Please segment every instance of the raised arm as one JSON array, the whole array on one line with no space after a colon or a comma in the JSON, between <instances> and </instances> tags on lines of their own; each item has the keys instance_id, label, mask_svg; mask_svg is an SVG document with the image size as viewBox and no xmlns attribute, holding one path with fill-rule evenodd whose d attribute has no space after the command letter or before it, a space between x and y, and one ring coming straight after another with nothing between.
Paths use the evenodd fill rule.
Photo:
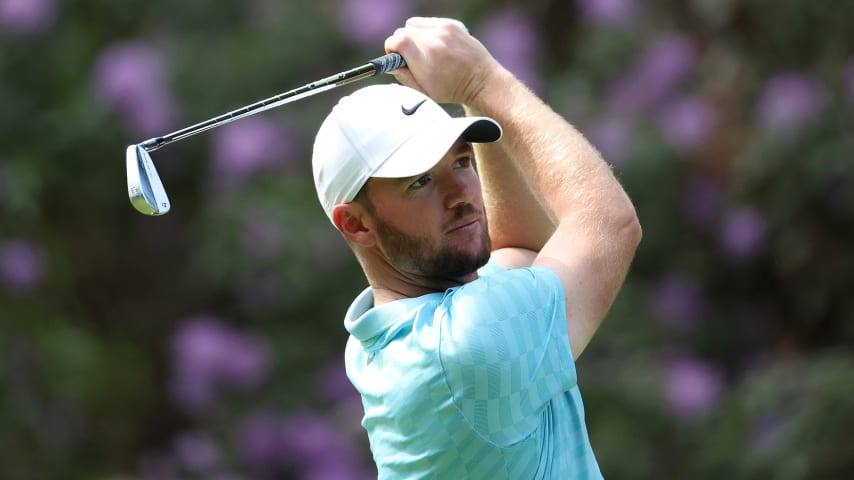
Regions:
<instances>
[{"instance_id":1,"label":"raised arm","mask_svg":"<svg viewBox=\"0 0 854 480\"><path fill-rule=\"evenodd\" d=\"M474 111L492 117L502 125L505 137L499 142L506 161L510 159L558 224L533 261L534 265L544 265L556 273L564 285L570 342L574 357L578 357L589 342L611 305L624 279L641 236L641 229L632 203L598 152L578 131L546 105L494 59L479 42L446 20L415 18L386 41L386 50L402 53L410 68L395 75L400 82L422 90L439 102L453 102L465 104ZM499 223L507 224L521 220L531 205L520 201L521 210L508 200L500 203ZM503 175L499 168L482 171L485 185L504 185L501 180L492 179Z\"/></svg>"},{"instance_id":2,"label":"raised arm","mask_svg":"<svg viewBox=\"0 0 854 480\"><path fill-rule=\"evenodd\" d=\"M481 181L484 204L489 222L489 229L493 250L493 258L507 268L530 266L535 254L541 250L555 230L555 222L539 199L516 162L510 157L503 141L498 142L473 144ZM483 114L468 107L469 113L473 115Z\"/></svg>"},{"instance_id":3,"label":"raised arm","mask_svg":"<svg viewBox=\"0 0 854 480\"><path fill-rule=\"evenodd\" d=\"M567 318L573 354L577 358L589 342L611 305L624 279L641 236L641 230L633 205L598 152L569 124L538 99L504 69L496 69L472 102L479 111L496 119L505 129L504 147L558 221L557 228L534 260L534 265L545 265L558 274L564 286L567 303Z\"/></svg>"}]
</instances>

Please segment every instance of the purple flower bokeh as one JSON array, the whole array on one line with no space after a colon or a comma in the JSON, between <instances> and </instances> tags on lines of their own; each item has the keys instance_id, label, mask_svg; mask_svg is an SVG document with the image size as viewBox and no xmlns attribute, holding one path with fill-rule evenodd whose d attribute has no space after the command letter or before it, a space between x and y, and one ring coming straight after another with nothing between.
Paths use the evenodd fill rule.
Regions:
<instances>
[{"instance_id":1,"label":"purple flower bokeh","mask_svg":"<svg viewBox=\"0 0 854 480\"><path fill-rule=\"evenodd\" d=\"M683 153L690 153L703 146L710 136L717 123L717 113L714 107L701 96L683 96L665 104L658 114L658 124L665 141L677 151Z\"/></svg>"},{"instance_id":2,"label":"purple flower bokeh","mask_svg":"<svg viewBox=\"0 0 854 480\"><path fill-rule=\"evenodd\" d=\"M536 65L539 59L540 43L536 28L528 18L518 10L506 9L495 13L488 17L480 27L478 37L489 50L495 58L532 90L536 92L540 91L542 87L542 80L537 71Z\"/></svg>"},{"instance_id":3,"label":"purple flower bokeh","mask_svg":"<svg viewBox=\"0 0 854 480\"><path fill-rule=\"evenodd\" d=\"M345 0L341 11L340 24L345 35L349 40L364 47L374 49L383 44L384 40L398 28L403 26L406 19L411 16L411 8L408 1L404 0Z\"/></svg>"},{"instance_id":4,"label":"purple flower bokeh","mask_svg":"<svg viewBox=\"0 0 854 480\"><path fill-rule=\"evenodd\" d=\"M658 38L645 49L629 71L610 86L608 94L608 103L610 111L628 114L636 114L655 109L659 103L666 99L682 80L693 71L696 61L696 49L691 39L682 34L670 34Z\"/></svg>"},{"instance_id":5,"label":"purple flower bokeh","mask_svg":"<svg viewBox=\"0 0 854 480\"><path fill-rule=\"evenodd\" d=\"M762 87L756 107L756 115L759 126L766 131L777 133L794 133L817 117L824 103L824 95L822 87L812 78L802 73L796 72L788 72L771 77Z\"/></svg>"},{"instance_id":6,"label":"purple flower bokeh","mask_svg":"<svg viewBox=\"0 0 854 480\"><path fill-rule=\"evenodd\" d=\"M672 413L680 418L691 419L707 415L717 406L724 389L724 376L720 369L714 365L698 358L684 354L680 354L667 359L664 368L665 381L664 390L665 400Z\"/></svg>"},{"instance_id":7,"label":"purple flower bokeh","mask_svg":"<svg viewBox=\"0 0 854 480\"><path fill-rule=\"evenodd\" d=\"M638 0L577 0L576 4L583 18L587 21L595 25L615 25L620 26L625 25L635 18L639 10Z\"/></svg>"},{"instance_id":8,"label":"purple flower bokeh","mask_svg":"<svg viewBox=\"0 0 854 480\"><path fill-rule=\"evenodd\" d=\"M340 432L338 428L321 415L311 412L298 412L284 416L268 413L257 413L246 418L238 427L236 437L237 449L243 461L257 471L272 473L283 471L297 471L301 478L319 478L358 479L371 478L367 474L361 454L352 441ZM335 472L338 476L326 477L331 472Z\"/></svg>"},{"instance_id":9,"label":"purple flower bokeh","mask_svg":"<svg viewBox=\"0 0 854 480\"><path fill-rule=\"evenodd\" d=\"M11 291L22 293L34 290L42 282L45 272L45 265L44 256L40 248L29 242L19 239L7 240L0 247L0 281Z\"/></svg>"},{"instance_id":10,"label":"purple flower bokeh","mask_svg":"<svg viewBox=\"0 0 854 480\"><path fill-rule=\"evenodd\" d=\"M267 413L256 413L243 420L238 427L236 435L236 441L239 453L244 462L258 470L273 471L285 468L295 463L296 458L292 451L287 447L280 416Z\"/></svg>"},{"instance_id":11,"label":"purple flower bokeh","mask_svg":"<svg viewBox=\"0 0 854 480\"><path fill-rule=\"evenodd\" d=\"M624 162L631 148L632 142L632 127L631 122L626 116L616 115L607 115L597 120L590 126L586 130L586 135L590 141L600 152L605 160L614 165L618 165Z\"/></svg>"},{"instance_id":12,"label":"purple flower bokeh","mask_svg":"<svg viewBox=\"0 0 854 480\"><path fill-rule=\"evenodd\" d=\"M657 320L666 326L681 330L686 330L696 327L701 321L705 312L705 299L700 286L695 279L682 275L673 274L662 278L654 285L649 294L648 301L650 309Z\"/></svg>"},{"instance_id":13,"label":"purple flower bokeh","mask_svg":"<svg viewBox=\"0 0 854 480\"><path fill-rule=\"evenodd\" d=\"M197 316L186 319L171 338L173 370L170 382L170 390L177 406L190 413L201 413L213 406L222 390L250 390L259 386L267 376L270 367L271 355L269 347L259 339L240 333L218 318L209 316Z\"/></svg>"},{"instance_id":14,"label":"purple flower bokeh","mask_svg":"<svg viewBox=\"0 0 854 480\"><path fill-rule=\"evenodd\" d=\"M364 433L361 423L364 413L364 408L359 393L347 377L343 358L339 358L320 368L315 375L315 383L318 391L322 394L323 398L334 405L329 417L339 429L340 432L348 434L352 437L361 437Z\"/></svg>"},{"instance_id":15,"label":"purple flower bokeh","mask_svg":"<svg viewBox=\"0 0 854 480\"><path fill-rule=\"evenodd\" d=\"M101 52L96 60L93 73L93 80L98 98L110 108L119 113L125 124L137 134L145 136L155 135L178 124L179 114L167 86L167 72L165 60L159 51L147 44L130 42L112 45Z\"/></svg>"},{"instance_id":16,"label":"purple flower bokeh","mask_svg":"<svg viewBox=\"0 0 854 480\"><path fill-rule=\"evenodd\" d=\"M358 392L347 377L343 359L337 359L330 362L319 370L315 377L318 389L324 396L327 399L334 402L346 402L360 399Z\"/></svg>"},{"instance_id":17,"label":"purple flower bokeh","mask_svg":"<svg viewBox=\"0 0 854 480\"><path fill-rule=\"evenodd\" d=\"M137 466L139 477L144 480L174 479L178 477L179 466L177 460L169 453L157 450L146 451L141 453L138 459Z\"/></svg>"},{"instance_id":18,"label":"purple flower bokeh","mask_svg":"<svg viewBox=\"0 0 854 480\"><path fill-rule=\"evenodd\" d=\"M757 255L764 248L767 226L767 222L758 211L750 207L741 207L728 212L724 216L721 228L721 245L724 252L731 260L738 262L749 260Z\"/></svg>"},{"instance_id":19,"label":"purple flower bokeh","mask_svg":"<svg viewBox=\"0 0 854 480\"><path fill-rule=\"evenodd\" d=\"M280 251L284 243L286 235L282 224L273 217L257 212L248 213L242 224L242 228L240 236L240 242L243 249L250 255L256 258L263 259L271 259Z\"/></svg>"},{"instance_id":20,"label":"purple flower bokeh","mask_svg":"<svg viewBox=\"0 0 854 480\"><path fill-rule=\"evenodd\" d=\"M172 443L174 455L183 468L188 471L198 473L203 473L212 470L216 465L220 458L219 449L210 436L206 432L199 430L181 432L175 436Z\"/></svg>"},{"instance_id":21,"label":"purple flower bokeh","mask_svg":"<svg viewBox=\"0 0 854 480\"><path fill-rule=\"evenodd\" d=\"M5 31L15 34L22 35L46 31L54 25L58 14L58 8L56 0L0 0L0 31Z\"/></svg>"},{"instance_id":22,"label":"purple flower bokeh","mask_svg":"<svg viewBox=\"0 0 854 480\"><path fill-rule=\"evenodd\" d=\"M682 196L682 208L688 220L695 225L710 226L714 224L719 218L723 201L723 194L719 186L710 179L703 177L699 177L689 181L685 186Z\"/></svg>"},{"instance_id":23,"label":"purple flower bokeh","mask_svg":"<svg viewBox=\"0 0 854 480\"><path fill-rule=\"evenodd\" d=\"M215 133L212 140L212 158L214 174L219 182L229 186L238 185L250 176L288 163L295 151L297 142L291 130L279 125L269 118L256 116L242 119L224 126Z\"/></svg>"}]
</instances>

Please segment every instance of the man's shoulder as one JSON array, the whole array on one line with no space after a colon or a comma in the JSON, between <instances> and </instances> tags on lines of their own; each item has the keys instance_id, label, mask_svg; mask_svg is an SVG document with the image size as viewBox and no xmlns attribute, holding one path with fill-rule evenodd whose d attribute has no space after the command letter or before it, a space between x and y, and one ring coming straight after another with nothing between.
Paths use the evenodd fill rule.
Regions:
<instances>
[{"instance_id":1,"label":"man's shoulder","mask_svg":"<svg viewBox=\"0 0 854 480\"><path fill-rule=\"evenodd\" d=\"M495 261L491 261L478 271L478 279L448 291L445 298L446 304L449 300L453 306L457 307L460 300L465 299L465 305L479 301L491 302L495 299L510 301L521 301L527 305L529 301L540 302L545 297L563 299L563 289L562 284L556 274L546 267L540 266L513 268L507 268Z\"/></svg>"},{"instance_id":2,"label":"man's shoulder","mask_svg":"<svg viewBox=\"0 0 854 480\"><path fill-rule=\"evenodd\" d=\"M446 293L437 312L446 330L454 332L451 338L471 340L480 333L502 329L508 334L529 329L531 321L539 318L543 322L549 322L553 319L564 321L565 310L564 306L565 298L561 283L554 273L543 267L530 267L514 269L504 269L497 265L487 265L488 269L478 279L450 290Z\"/></svg>"},{"instance_id":3,"label":"man's shoulder","mask_svg":"<svg viewBox=\"0 0 854 480\"><path fill-rule=\"evenodd\" d=\"M490 263L496 263L506 269L512 269L517 268L530 267L536 259L538 252L529 249L518 247L503 247L495 250L491 252Z\"/></svg>"},{"instance_id":4,"label":"man's shoulder","mask_svg":"<svg viewBox=\"0 0 854 480\"><path fill-rule=\"evenodd\" d=\"M491 275L505 270L501 263L497 261L492 257L489 262L484 265L477 270L478 278Z\"/></svg>"}]
</instances>

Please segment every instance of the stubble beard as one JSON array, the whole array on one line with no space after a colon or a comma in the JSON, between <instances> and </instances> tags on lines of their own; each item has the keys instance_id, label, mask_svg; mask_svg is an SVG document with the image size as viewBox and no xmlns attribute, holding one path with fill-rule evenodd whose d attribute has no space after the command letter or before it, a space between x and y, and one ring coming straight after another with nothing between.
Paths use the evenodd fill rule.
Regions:
<instances>
[{"instance_id":1,"label":"stubble beard","mask_svg":"<svg viewBox=\"0 0 854 480\"><path fill-rule=\"evenodd\" d=\"M396 228L375 214L376 227L383 249L391 264L403 272L442 282L452 281L457 282L469 277L489 261L491 250L491 240L488 233L486 217L482 216L482 225L480 241L481 248L475 253L450 245L437 244L430 238L407 234ZM469 205L467 210L462 208L457 215L460 219L472 211L473 207Z\"/></svg>"}]
</instances>

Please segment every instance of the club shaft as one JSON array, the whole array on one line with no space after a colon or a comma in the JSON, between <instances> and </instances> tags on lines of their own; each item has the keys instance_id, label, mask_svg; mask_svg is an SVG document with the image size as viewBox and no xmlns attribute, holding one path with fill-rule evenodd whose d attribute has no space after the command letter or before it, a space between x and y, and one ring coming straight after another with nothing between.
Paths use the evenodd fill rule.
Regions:
<instances>
[{"instance_id":1,"label":"club shaft","mask_svg":"<svg viewBox=\"0 0 854 480\"><path fill-rule=\"evenodd\" d=\"M148 139L138 145L150 152L171 143L208 130L241 118L268 110L303 98L366 78L398 69L406 65L402 57L396 53L391 53L375 59L365 64L313 82L297 88L262 100L165 135Z\"/></svg>"}]
</instances>

